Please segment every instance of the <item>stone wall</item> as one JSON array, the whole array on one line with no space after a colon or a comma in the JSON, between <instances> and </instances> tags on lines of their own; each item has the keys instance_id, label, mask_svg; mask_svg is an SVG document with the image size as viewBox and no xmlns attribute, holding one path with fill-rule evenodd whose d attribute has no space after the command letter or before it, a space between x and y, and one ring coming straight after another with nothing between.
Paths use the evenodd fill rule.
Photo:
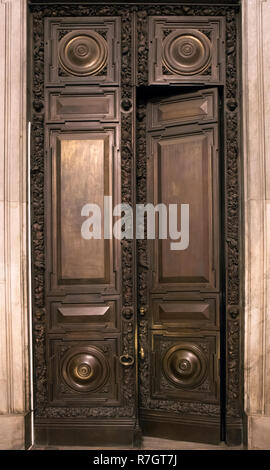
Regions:
<instances>
[{"instance_id":1,"label":"stone wall","mask_svg":"<svg viewBox=\"0 0 270 470\"><path fill-rule=\"evenodd\" d=\"M0 59L0 362L0 447L4 449L11 448L24 448L25 426L27 412L29 408L28 351L27 273L26 208L27 175L26 160L27 133L26 128L26 2L22 0L0 0L0 28L1 36Z\"/></svg>"},{"instance_id":2,"label":"stone wall","mask_svg":"<svg viewBox=\"0 0 270 470\"><path fill-rule=\"evenodd\" d=\"M245 408L247 416L248 432L248 448L270 449L270 27L270 0L242 0L242 55L243 77L243 150L244 179L243 183L245 247L245 398Z\"/></svg>"}]
</instances>

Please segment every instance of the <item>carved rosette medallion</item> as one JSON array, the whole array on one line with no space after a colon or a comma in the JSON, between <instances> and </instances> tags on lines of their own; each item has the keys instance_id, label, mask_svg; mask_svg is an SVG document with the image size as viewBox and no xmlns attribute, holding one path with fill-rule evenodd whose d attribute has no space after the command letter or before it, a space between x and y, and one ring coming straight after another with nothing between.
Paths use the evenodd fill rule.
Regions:
<instances>
[{"instance_id":1,"label":"carved rosette medallion","mask_svg":"<svg viewBox=\"0 0 270 470\"><path fill-rule=\"evenodd\" d=\"M165 353L163 360L163 370L168 380L176 386L183 388L194 388L201 384L205 377L207 369L207 361L202 351L198 346L189 344L180 344L172 347Z\"/></svg>"},{"instance_id":2,"label":"carved rosette medallion","mask_svg":"<svg viewBox=\"0 0 270 470\"><path fill-rule=\"evenodd\" d=\"M101 35L94 31L71 31L62 38L59 44L59 60L61 65L65 71L73 75L80 76L87 76L96 74L102 70L106 64L107 60L108 52L107 44L105 40Z\"/></svg>"},{"instance_id":3,"label":"carved rosette medallion","mask_svg":"<svg viewBox=\"0 0 270 470\"><path fill-rule=\"evenodd\" d=\"M182 30L175 31L169 34L164 41L163 54L163 61L165 66L173 73L184 75L189 75L198 74L204 71L209 66L211 59L211 43L205 34L197 30Z\"/></svg>"},{"instance_id":4,"label":"carved rosette medallion","mask_svg":"<svg viewBox=\"0 0 270 470\"><path fill-rule=\"evenodd\" d=\"M75 390L81 392L86 392L93 391L101 387L109 379L109 368L108 363L103 353L97 348L93 346L78 348L74 348L71 350L64 356L62 364L62 375L66 383Z\"/></svg>"}]
</instances>

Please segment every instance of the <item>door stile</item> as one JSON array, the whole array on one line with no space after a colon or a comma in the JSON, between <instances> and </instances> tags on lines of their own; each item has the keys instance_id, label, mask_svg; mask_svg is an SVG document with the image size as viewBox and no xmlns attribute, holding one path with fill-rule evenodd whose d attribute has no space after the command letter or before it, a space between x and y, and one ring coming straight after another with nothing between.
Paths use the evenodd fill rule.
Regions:
<instances>
[{"instance_id":1,"label":"door stile","mask_svg":"<svg viewBox=\"0 0 270 470\"><path fill-rule=\"evenodd\" d=\"M136 225L136 213L137 191L137 138L136 134L137 128L137 55L137 15L134 10L132 13L132 65L131 63L132 71L132 142L133 148L132 171L132 196L133 218L133 253L134 257L133 270L134 294L134 327L135 331L134 338L135 362L136 392L136 418L134 438L134 445L140 447L142 440L142 434L140 422L139 407L139 366L138 331L139 327L138 322L137 283L137 265L138 261L137 254Z\"/></svg>"}]
</instances>

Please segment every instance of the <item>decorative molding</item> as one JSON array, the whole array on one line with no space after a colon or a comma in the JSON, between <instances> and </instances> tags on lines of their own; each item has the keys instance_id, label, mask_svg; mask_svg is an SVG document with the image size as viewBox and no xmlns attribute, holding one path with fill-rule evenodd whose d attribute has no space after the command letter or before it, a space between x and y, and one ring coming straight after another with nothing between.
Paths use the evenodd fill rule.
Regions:
<instances>
[{"instance_id":1,"label":"decorative molding","mask_svg":"<svg viewBox=\"0 0 270 470\"><path fill-rule=\"evenodd\" d=\"M120 65L117 60L120 54L120 33L119 22L120 18L117 16L111 17L107 15L98 17L85 15L81 17L78 11L78 16L82 20L78 23L76 20L76 15L58 17L54 16L49 17L47 22L45 18L44 30L44 34L47 39L44 44L44 49L45 56L49 58L44 62L45 86L53 83L56 87L62 83L63 85L83 83L87 86L91 84L119 84L120 76Z\"/></svg>"}]
</instances>

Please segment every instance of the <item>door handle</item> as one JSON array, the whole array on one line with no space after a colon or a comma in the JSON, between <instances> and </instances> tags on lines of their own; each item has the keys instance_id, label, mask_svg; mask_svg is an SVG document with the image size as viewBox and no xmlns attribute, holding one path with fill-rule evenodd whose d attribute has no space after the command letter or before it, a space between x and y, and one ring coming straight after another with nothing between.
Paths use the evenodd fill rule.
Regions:
<instances>
[{"instance_id":1,"label":"door handle","mask_svg":"<svg viewBox=\"0 0 270 470\"><path fill-rule=\"evenodd\" d=\"M141 360L144 360L145 356L145 352L142 346L139 351L139 355Z\"/></svg>"},{"instance_id":2,"label":"door handle","mask_svg":"<svg viewBox=\"0 0 270 470\"><path fill-rule=\"evenodd\" d=\"M144 316L145 314L145 308L144 307L140 307L139 311L141 316Z\"/></svg>"},{"instance_id":3,"label":"door handle","mask_svg":"<svg viewBox=\"0 0 270 470\"><path fill-rule=\"evenodd\" d=\"M134 357L128 354L123 354L125 355L121 355L119 359L120 364L124 366L125 367L129 367L133 365L134 363Z\"/></svg>"}]
</instances>

